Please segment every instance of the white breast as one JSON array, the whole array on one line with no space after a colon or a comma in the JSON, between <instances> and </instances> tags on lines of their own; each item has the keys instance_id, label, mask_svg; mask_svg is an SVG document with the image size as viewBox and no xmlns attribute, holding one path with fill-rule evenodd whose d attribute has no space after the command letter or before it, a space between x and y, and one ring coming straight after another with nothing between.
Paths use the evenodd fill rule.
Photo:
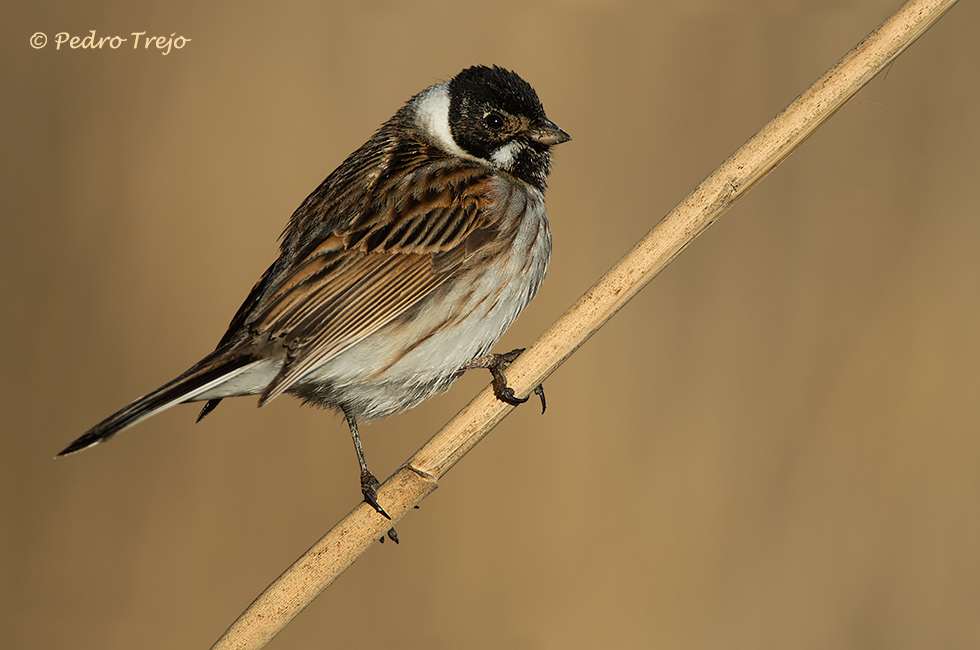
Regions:
<instances>
[{"instance_id":1,"label":"white breast","mask_svg":"<svg viewBox=\"0 0 980 650\"><path fill-rule=\"evenodd\" d=\"M509 192L508 209L523 212L509 255L501 255L494 265L457 276L446 290L440 290L438 300L429 299L424 310L416 313L411 320L390 324L317 368L302 383L323 385L322 400L334 404L341 394L347 406L361 419L374 419L413 407L426 398L446 388L461 374L459 369L467 362L488 352L533 297L544 277L550 257L551 241L542 192L523 184L501 181L499 191Z\"/></svg>"}]
</instances>

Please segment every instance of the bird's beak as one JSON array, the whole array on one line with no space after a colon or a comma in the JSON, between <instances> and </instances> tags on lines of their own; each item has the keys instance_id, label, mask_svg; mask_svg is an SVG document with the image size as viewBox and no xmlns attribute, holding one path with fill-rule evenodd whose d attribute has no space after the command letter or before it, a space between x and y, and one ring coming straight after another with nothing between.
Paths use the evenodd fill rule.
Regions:
<instances>
[{"instance_id":1,"label":"bird's beak","mask_svg":"<svg viewBox=\"0 0 980 650\"><path fill-rule=\"evenodd\" d=\"M546 118L543 118L536 123L534 128L530 131L529 136L531 140L537 143L549 146L559 144L571 140L570 136L555 124Z\"/></svg>"}]
</instances>

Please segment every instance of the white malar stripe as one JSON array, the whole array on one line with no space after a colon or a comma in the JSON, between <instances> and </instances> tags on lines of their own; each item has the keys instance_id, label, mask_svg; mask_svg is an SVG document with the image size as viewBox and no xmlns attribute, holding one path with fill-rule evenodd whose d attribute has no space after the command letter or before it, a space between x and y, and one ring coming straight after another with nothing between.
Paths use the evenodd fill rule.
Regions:
<instances>
[{"instance_id":1,"label":"white malar stripe","mask_svg":"<svg viewBox=\"0 0 980 650\"><path fill-rule=\"evenodd\" d=\"M457 145L452 135L448 118L450 103L448 83L444 83L427 88L418 98L418 104L416 118L420 127L440 146L447 152L461 157L472 158Z\"/></svg>"},{"instance_id":2,"label":"white malar stripe","mask_svg":"<svg viewBox=\"0 0 980 650\"><path fill-rule=\"evenodd\" d=\"M493 152L490 157L491 162L499 168L508 171L510 171L520 150L524 146L522 142L518 140L512 140L512 141L500 147Z\"/></svg>"}]
</instances>

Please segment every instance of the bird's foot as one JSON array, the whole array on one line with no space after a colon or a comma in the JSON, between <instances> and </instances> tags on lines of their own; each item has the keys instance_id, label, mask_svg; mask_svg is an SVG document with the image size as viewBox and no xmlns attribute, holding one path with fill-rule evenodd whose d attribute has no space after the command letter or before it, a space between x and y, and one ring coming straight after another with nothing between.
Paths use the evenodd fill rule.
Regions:
<instances>
[{"instance_id":1,"label":"bird's foot","mask_svg":"<svg viewBox=\"0 0 980 650\"><path fill-rule=\"evenodd\" d=\"M506 378L503 372L508 365L517 359L525 349L521 348L505 353L490 353L474 359L461 366L463 371L480 368L488 369L493 376L492 386L497 399L511 405L516 406L526 402L529 398L520 398L516 396L512 388L507 385ZM543 386L541 383L533 389L533 393L539 396L542 406L542 415L546 409L546 403Z\"/></svg>"}]
</instances>

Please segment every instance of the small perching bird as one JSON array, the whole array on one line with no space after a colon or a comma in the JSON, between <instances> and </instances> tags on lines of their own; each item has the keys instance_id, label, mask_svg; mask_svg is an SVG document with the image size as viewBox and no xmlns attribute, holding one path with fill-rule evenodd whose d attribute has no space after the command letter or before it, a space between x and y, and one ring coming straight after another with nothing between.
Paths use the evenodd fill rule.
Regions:
<instances>
[{"instance_id":1,"label":"small perching bird","mask_svg":"<svg viewBox=\"0 0 980 650\"><path fill-rule=\"evenodd\" d=\"M467 368L490 367L498 398L519 404L500 370L520 352L497 356L488 352L536 293L548 266L552 246L543 195L551 162L550 148L571 138L548 119L534 89L514 72L498 67L475 66L414 96L362 146L352 154L295 210L282 236L280 256L258 281L232 320L216 349L181 375L102 421L61 451L59 456L82 450L178 403L206 401L199 420L228 396L259 395L259 406L285 392L316 405L335 408L345 415L357 451L364 499L387 517L376 498L377 479L368 471L356 424L405 411L452 384Z\"/></svg>"}]
</instances>

